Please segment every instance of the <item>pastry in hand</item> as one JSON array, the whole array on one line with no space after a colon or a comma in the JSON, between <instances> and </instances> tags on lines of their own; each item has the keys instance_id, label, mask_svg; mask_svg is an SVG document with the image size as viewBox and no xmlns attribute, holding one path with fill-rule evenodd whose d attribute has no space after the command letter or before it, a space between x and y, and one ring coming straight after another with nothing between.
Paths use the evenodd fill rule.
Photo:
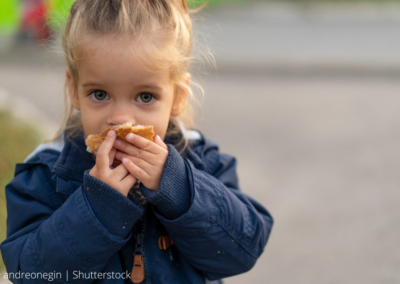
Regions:
<instances>
[{"instance_id":1,"label":"pastry in hand","mask_svg":"<svg viewBox=\"0 0 400 284\"><path fill-rule=\"evenodd\" d=\"M137 135L141 136L153 142L154 135L155 135L153 126L149 126L137 125L133 126L128 123L117 125L106 129L99 134L95 135L89 135L85 141L87 146L87 151L91 153L98 150L106 137L108 133L111 129L115 130L117 139L124 141L126 141L126 137L129 133L133 133Z\"/></svg>"}]
</instances>

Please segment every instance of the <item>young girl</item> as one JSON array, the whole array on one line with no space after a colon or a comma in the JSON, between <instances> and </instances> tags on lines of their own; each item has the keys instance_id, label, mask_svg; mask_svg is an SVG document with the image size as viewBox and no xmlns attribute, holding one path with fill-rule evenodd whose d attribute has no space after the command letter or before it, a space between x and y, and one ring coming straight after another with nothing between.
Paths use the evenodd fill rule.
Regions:
<instances>
[{"instance_id":1,"label":"young girl","mask_svg":"<svg viewBox=\"0 0 400 284\"><path fill-rule=\"evenodd\" d=\"M191 22L186 0L77 0L72 6L63 38L63 44L67 65L66 73L67 89L71 103L60 141L41 145L21 164L17 164L14 178L6 187L8 217L7 222L7 237L0 248L9 276L14 283L38 283L50 281L50 276L58 282L89 283L209 283L223 283L219 279L242 273L251 269L263 251L269 236L273 222L271 216L261 204L239 190L235 158L218 152L218 146L196 131L186 129L193 128L189 103L191 95L190 76L187 72L191 53ZM131 124L153 125L156 135L153 142L129 134L126 141L118 141L114 131L109 131L96 156L86 151L85 138L91 134L96 134L107 128L127 122Z\"/></svg>"}]
</instances>

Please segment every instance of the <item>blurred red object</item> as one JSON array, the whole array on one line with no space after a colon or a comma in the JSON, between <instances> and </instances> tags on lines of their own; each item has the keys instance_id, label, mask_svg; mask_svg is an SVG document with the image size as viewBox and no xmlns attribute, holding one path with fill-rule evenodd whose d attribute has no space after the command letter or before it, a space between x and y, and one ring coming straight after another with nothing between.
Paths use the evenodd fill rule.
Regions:
<instances>
[{"instance_id":1,"label":"blurred red object","mask_svg":"<svg viewBox=\"0 0 400 284\"><path fill-rule=\"evenodd\" d=\"M20 24L19 36L25 39L37 41L43 41L47 40L50 36L50 29L47 22L47 7L45 1L41 0L23 0L23 12L21 26Z\"/></svg>"}]
</instances>

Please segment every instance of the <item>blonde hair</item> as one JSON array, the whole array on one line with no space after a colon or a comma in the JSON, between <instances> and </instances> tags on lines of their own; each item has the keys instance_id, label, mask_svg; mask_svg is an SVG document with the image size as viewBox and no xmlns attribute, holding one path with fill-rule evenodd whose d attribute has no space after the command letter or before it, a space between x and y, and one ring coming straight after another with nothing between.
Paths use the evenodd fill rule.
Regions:
<instances>
[{"instance_id":1,"label":"blonde hair","mask_svg":"<svg viewBox=\"0 0 400 284\"><path fill-rule=\"evenodd\" d=\"M78 76L79 48L85 40L85 34L119 36L126 36L130 39L138 39L146 35L155 35L162 40L162 44L156 46L149 43L144 43L150 54L159 55L155 57L158 70L169 70L176 90L186 90L189 94L189 99L186 107L178 118L170 117L167 135L180 132L180 128L188 129L195 126L194 106L197 102L191 87L186 84L185 76L191 62L192 40L192 22L189 14L200 10L206 5L208 0L199 8L195 10L190 10L187 5L186 0L78 0L73 2L62 39L62 44L67 67L75 83L75 89ZM67 95L67 81L64 94L65 108L65 115L63 123L55 138L50 141L58 139L67 130L68 139L82 131L82 124L79 113L74 113L74 108ZM188 142L184 134L180 142L184 144L182 151L184 150Z\"/></svg>"}]
</instances>

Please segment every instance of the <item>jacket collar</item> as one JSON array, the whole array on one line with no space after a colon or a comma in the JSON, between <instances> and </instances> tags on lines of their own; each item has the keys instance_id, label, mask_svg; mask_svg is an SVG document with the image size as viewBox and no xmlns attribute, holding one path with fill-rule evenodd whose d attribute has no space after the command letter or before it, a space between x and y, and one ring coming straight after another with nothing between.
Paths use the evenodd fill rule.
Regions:
<instances>
[{"instance_id":1,"label":"jacket collar","mask_svg":"<svg viewBox=\"0 0 400 284\"><path fill-rule=\"evenodd\" d=\"M68 133L64 133L64 147L53 169L53 172L63 179L66 180L71 180L83 183L83 177L85 170L90 169L95 165L95 159L92 153L86 152L86 145L84 139L83 130L79 130L78 133L71 138L68 138Z\"/></svg>"}]
</instances>

